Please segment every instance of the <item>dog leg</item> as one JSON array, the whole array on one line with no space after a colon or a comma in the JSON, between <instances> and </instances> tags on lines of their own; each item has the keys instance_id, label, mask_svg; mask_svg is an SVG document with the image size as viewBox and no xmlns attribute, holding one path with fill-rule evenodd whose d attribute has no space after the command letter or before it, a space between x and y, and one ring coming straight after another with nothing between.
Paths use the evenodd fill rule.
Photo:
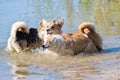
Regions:
<instances>
[{"instance_id":1,"label":"dog leg","mask_svg":"<svg viewBox=\"0 0 120 80\"><path fill-rule=\"evenodd\" d=\"M23 51L19 44L17 42L13 45L15 49L17 52L22 52Z\"/></svg>"},{"instance_id":2,"label":"dog leg","mask_svg":"<svg viewBox=\"0 0 120 80\"><path fill-rule=\"evenodd\" d=\"M90 40L84 51L86 53L90 53L90 54L95 52L96 51L96 47L92 40L90 38Z\"/></svg>"},{"instance_id":3,"label":"dog leg","mask_svg":"<svg viewBox=\"0 0 120 80\"><path fill-rule=\"evenodd\" d=\"M8 40L8 42L7 46L8 50L12 52L13 50L14 52L14 48L12 44L12 39L11 36Z\"/></svg>"},{"instance_id":4,"label":"dog leg","mask_svg":"<svg viewBox=\"0 0 120 80\"><path fill-rule=\"evenodd\" d=\"M91 40L92 38L92 40L94 43L96 47L99 52L103 50L102 45L102 39L98 33L89 33L88 35Z\"/></svg>"}]
</instances>

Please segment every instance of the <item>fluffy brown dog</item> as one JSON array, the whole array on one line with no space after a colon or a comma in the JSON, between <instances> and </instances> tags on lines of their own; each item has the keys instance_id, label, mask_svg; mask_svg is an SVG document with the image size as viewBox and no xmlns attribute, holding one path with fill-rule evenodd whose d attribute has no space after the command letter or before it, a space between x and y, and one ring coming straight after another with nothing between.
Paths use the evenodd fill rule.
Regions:
<instances>
[{"instance_id":1,"label":"fluffy brown dog","mask_svg":"<svg viewBox=\"0 0 120 80\"><path fill-rule=\"evenodd\" d=\"M93 24L87 22L83 23L79 26L79 31L77 32L71 33L73 34L62 33L62 30L61 29L64 22L64 20L60 20L58 21L54 21L49 23L46 21L41 22L41 24L40 33L44 33L44 39L43 37L44 42L43 47L46 48L47 48L52 51L56 53L58 53L58 55L72 54L70 55L77 54L83 52L87 53L91 53L96 51L96 49L101 50L102 50L102 40L98 33L95 32L94 25L91 25ZM53 26L54 25L56 26Z\"/></svg>"}]
</instances>

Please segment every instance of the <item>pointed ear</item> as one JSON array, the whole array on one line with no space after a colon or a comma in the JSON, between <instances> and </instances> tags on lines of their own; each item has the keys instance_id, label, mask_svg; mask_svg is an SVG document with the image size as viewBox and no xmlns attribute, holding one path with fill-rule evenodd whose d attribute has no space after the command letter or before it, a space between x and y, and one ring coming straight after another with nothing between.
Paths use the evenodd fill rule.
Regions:
<instances>
[{"instance_id":1,"label":"pointed ear","mask_svg":"<svg viewBox=\"0 0 120 80\"><path fill-rule=\"evenodd\" d=\"M44 27L47 23L47 22L44 18L40 23L40 27Z\"/></svg>"},{"instance_id":2,"label":"pointed ear","mask_svg":"<svg viewBox=\"0 0 120 80\"><path fill-rule=\"evenodd\" d=\"M56 20L53 20L53 23L56 23Z\"/></svg>"},{"instance_id":3,"label":"pointed ear","mask_svg":"<svg viewBox=\"0 0 120 80\"><path fill-rule=\"evenodd\" d=\"M61 27L62 27L64 23L64 19L61 19L57 21L57 24Z\"/></svg>"}]
</instances>

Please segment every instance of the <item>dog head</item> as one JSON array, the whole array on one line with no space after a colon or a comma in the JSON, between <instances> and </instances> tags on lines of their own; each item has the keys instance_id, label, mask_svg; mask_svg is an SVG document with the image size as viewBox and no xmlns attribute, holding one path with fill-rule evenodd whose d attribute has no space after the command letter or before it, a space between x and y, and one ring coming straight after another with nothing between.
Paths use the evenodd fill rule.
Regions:
<instances>
[{"instance_id":1,"label":"dog head","mask_svg":"<svg viewBox=\"0 0 120 80\"><path fill-rule=\"evenodd\" d=\"M40 28L39 33L40 38L42 38L43 39L45 35L44 34L46 31L48 35L49 34L61 34L62 32L62 30L61 29L64 23L64 21L65 20L61 19L57 21L54 21L56 20L49 22L45 21L47 20L42 20L40 24Z\"/></svg>"},{"instance_id":2,"label":"dog head","mask_svg":"<svg viewBox=\"0 0 120 80\"><path fill-rule=\"evenodd\" d=\"M65 20L61 19L57 21L53 20L55 21L53 21L48 24L46 30L48 35L49 34L61 34L62 33L61 29L63 25L64 21Z\"/></svg>"}]
</instances>

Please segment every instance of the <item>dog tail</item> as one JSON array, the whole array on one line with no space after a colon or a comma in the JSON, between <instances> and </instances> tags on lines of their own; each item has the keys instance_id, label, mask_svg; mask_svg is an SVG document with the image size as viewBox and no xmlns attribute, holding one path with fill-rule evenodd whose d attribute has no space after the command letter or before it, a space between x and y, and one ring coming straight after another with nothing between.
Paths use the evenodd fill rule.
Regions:
<instances>
[{"instance_id":1,"label":"dog tail","mask_svg":"<svg viewBox=\"0 0 120 80\"><path fill-rule=\"evenodd\" d=\"M93 24L89 22L85 22L81 24L80 23L78 30L82 33L88 34L90 32L95 33L95 28Z\"/></svg>"},{"instance_id":2,"label":"dog tail","mask_svg":"<svg viewBox=\"0 0 120 80\"><path fill-rule=\"evenodd\" d=\"M100 35L96 32L95 27L92 23L88 22L85 22L81 24L78 29L79 29L79 33L80 32L87 35L94 43L98 51L102 51L103 50L102 47L102 39Z\"/></svg>"},{"instance_id":3,"label":"dog tail","mask_svg":"<svg viewBox=\"0 0 120 80\"><path fill-rule=\"evenodd\" d=\"M29 33L29 31L28 27L26 23L22 21L18 21L20 22L15 22L12 26L11 31L11 35L14 36L15 36L18 30L24 30L24 32Z\"/></svg>"}]
</instances>

